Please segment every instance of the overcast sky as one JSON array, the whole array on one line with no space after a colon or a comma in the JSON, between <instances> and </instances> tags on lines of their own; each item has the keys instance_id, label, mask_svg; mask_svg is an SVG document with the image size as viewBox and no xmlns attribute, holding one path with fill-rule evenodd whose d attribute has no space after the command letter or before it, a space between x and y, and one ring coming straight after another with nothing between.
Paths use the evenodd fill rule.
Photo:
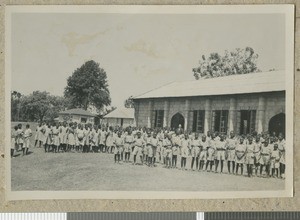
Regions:
<instances>
[{"instance_id":1,"label":"overcast sky","mask_svg":"<svg viewBox=\"0 0 300 220\"><path fill-rule=\"evenodd\" d=\"M224 50L232 50L249 46L253 48L259 55L258 66L261 70L266 71L273 68L278 69L284 69L285 51L285 36L284 15L276 14L264 15L260 14L244 15L200 15L192 14L188 15L114 14L52 14L48 13L24 14L19 13L12 15L12 90L16 90L24 94L28 94L36 90L47 91L55 95L62 95L66 84L66 80L76 68L80 67L85 62L93 58L107 73L113 106L123 106L124 100L131 95L135 96L173 81L184 80L194 80L192 68L197 67L199 60L203 54L207 55L212 52L218 52L223 54Z\"/></svg>"}]
</instances>

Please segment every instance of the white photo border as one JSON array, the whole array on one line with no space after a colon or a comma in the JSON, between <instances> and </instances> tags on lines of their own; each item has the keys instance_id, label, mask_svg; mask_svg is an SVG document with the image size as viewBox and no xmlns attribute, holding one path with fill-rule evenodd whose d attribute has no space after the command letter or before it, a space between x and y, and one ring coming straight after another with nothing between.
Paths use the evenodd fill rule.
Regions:
<instances>
[{"instance_id":1,"label":"white photo border","mask_svg":"<svg viewBox=\"0 0 300 220\"><path fill-rule=\"evenodd\" d=\"M80 6L70 5L26 6L6 6L5 11L5 129L5 166L6 200L33 200L56 199L214 199L237 198L256 198L293 197L293 163L294 105L294 5L283 4L281 5L179 5L165 5L161 6L155 5L108 5L82 5ZM175 191L171 192L167 191L11 191L11 161L10 156L11 118L11 99L10 95L11 87L11 17L13 13L109 13L138 14L267 14L280 13L285 15L285 60L286 82L286 146L286 167L290 168L286 170L285 189L276 191L210 191L204 192L184 191Z\"/></svg>"}]
</instances>

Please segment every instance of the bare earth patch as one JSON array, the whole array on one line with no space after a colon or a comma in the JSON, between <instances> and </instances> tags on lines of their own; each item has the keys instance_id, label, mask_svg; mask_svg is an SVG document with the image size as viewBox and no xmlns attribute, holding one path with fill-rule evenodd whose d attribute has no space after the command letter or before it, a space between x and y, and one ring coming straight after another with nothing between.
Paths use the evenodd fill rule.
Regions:
<instances>
[{"instance_id":1,"label":"bare earth patch","mask_svg":"<svg viewBox=\"0 0 300 220\"><path fill-rule=\"evenodd\" d=\"M104 153L89 153L85 154L81 153L44 153L43 148L31 148L32 153L24 157L20 155L12 159L12 191L29 190L94 190L139 191L234 191L269 190L284 190L284 181L279 179L238 176L225 174L218 174L205 172L189 171L191 170L184 171L177 169L166 169L160 164L153 168L143 165L132 165L128 163L115 164L113 160L113 155ZM190 162L190 158L188 158L187 164L189 169Z\"/></svg>"}]
</instances>

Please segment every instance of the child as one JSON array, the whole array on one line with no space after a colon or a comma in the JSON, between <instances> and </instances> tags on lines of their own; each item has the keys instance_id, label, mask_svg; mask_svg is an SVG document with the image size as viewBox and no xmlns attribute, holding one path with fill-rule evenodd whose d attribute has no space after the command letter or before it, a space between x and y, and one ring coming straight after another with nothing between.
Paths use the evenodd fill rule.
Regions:
<instances>
[{"instance_id":1,"label":"child","mask_svg":"<svg viewBox=\"0 0 300 220\"><path fill-rule=\"evenodd\" d=\"M118 136L115 139L115 143L114 141L115 145L114 154L114 159L115 163L120 163L120 149L123 147L124 143L124 139L122 137L122 133L120 132L118 132Z\"/></svg>"},{"instance_id":2,"label":"child","mask_svg":"<svg viewBox=\"0 0 300 220\"><path fill-rule=\"evenodd\" d=\"M270 163L271 151L272 151L269 145L269 141L270 140L266 139L263 141L263 145L261 149L260 167L260 176L262 176L263 168L265 168L265 170L266 176L268 176L270 171Z\"/></svg>"},{"instance_id":3,"label":"child","mask_svg":"<svg viewBox=\"0 0 300 220\"><path fill-rule=\"evenodd\" d=\"M280 164L279 166L280 173L280 177L284 179L285 177L285 139L283 138L283 134L279 134L278 143L278 149L280 153L280 162L279 160Z\"/></svg>"},{"instance_id":4,"label":"child","mask_svg":"<svg viewBox=\"0 0 300 220\"><path fill-rule=\"evenodd\" d=\"M32 136L32 132L30 128L30 125L28 124L27 123L26 128L24 132L24 143L22 151L23 149L23 156L28 154L28 152L30 145L30 137Z\"/></svg>"},{"instance_id":5,"label":"child","mask_svg":"<svg viewBox=\"0 0 300 220\"><path fill-rule=\"evenodd\" d=\"M191 153L192 157L191 166L191 170L194 170L194 164L196 161L196 170L198 170L199 166L199 158L200 150L201 140L199 139L199 135L197 132L195 135L195 138L191 140Z\"/></svg>"},{"instance_id":6,"label":"child","mask_svg":"<svg viewBox=\"0 0 300 220\"><path fill-rule=\"evenodd\" d=\"M52 131L53 143L52 142L53 152L56 153L57 153L58 146L60 145L59 140L59 127L58 123L55 124L57 125L52 127Z\"/></svg>"},{"instance_id":7,"label":"child","mask_svg":"<svg viewBox=\"0 0 300 220\"><path fill-rule=\"evenodd\" d=\"M134 158L133 161L133 165L137 164L136 163L136 158L138 154L140 157L141 162L143 165L143 156L142 154L143 148L145 144L144 138L143 140L141 137L141 132L137 132L137 137L134 142L134 146L135 146L133 153Z\"/></svg>"},{"instance_id":8,"label":"child","mask_svg":"<svg viewBox=\"0 0 300 220\"><path fill-rule=\"evenodd\" d=\"M245 160L246 149L246 145L244 143L244 138L242 137L241 136L239 144L236 147L235 153L236 165L236 176L238 173L239 167L241 167L241 175L243 175L243 168Z\"/></svg>"},{"instance_id":9,"label":"child","mask_svg":"<svg viewBox=\"0 0 300 220\"><path fill-rule=\"evenodd\" d=\"M199 162L200 160L199 165L199 171L203 170L205 169L204 165L207 159L207 151L209 144L209 143L207 139L206 135L203 135L200 142L200 151Z\"/></svg>"},{"instance_id":10,"label":"child","mask_svg":"<svg viewBox=\"0 0 300 220\"><path fill-rule=\"evenodd\" d=\"M151 148L149 148L148 154L149 162L149 166L154 166L156 161L156 151L159 143L159 139L157 138L157 134L158 133L154 132L152 137L151 138L150 142L151 144Z\"/></svg>"},{"instance_id":11,"label":"child","mask_svg":"<svg viewBox=\"0 0 300 220\"><path fill-rule=\"evenodd\" d=\"M100 150L101 152L105 152L106 150L105 144L106 138L106 132L104 127L102 127L102 128L99 135L99 144Z\"/></svg>"},{"instance_id":12,"label":"child","mask_svg":"<svg viewBox=\"0 0 300 220\"><path fill-rule=\"evenodd\" d=\"M18 124L17 137L17 151L22 149L23 151L24 140L24 136L23 138L24 132L22 128L22 124Z\"/></svg>"},{"instance_id":13,"label":"child","mask_svg":"<svg viewBox=\"0 0 300 220\"><path fill-rule=\"evenodd\" d=\"M59 137L60 145L58 151L59 153L60 149L62 149L63 152L66 152L67 138L67 132L68 128L67 127L67 123L65 122L64 121L62 126L60 126L59 131Z\"/></svg>"},{"instance_id":14,"label":"child","mask_svg":"<svg viewBox=\"0 0 300 220\"><path fill-rule=\"evenodd\" d=\"M182 170L186 170L186 160L189 154L190 144L190 142L188 134L185 134L184 137L184 139L182 139L181 144L181 168Z\"/></svg>"},{"instance_id":15,"label":"child","mask_svg":"<svg viewBox=\"0 0 300 220\"><path fill-rule=\"evenodd\" d=\"M37 145L38 143L40 148L42 143L41 140L41 134L42 136L41 132L42 128L42 123L38 123L37 127L36 128L35 139L35 143L34 147L38 146Z\"/></svg>"},{"instance_id":16,"label":"child","mask_svg":"<svg viewBox=\"0 0 300 220\"><path fill-rule=\"evenodd\" d=\"M177 128L176 133L172 140L172 168L176 168L177 166L177 159L178 153L181 143L180 130L178 129Z\"/></svg>"},{"instance_id":17,"label":"child","mask_svg":"<svg viewBox=\"0 0 300 220\"><path fill-rule=\"evenodd\" d=\"M148 131L147 136L145 139L146 143L146 145L143 152L143 159L145 163L149 166L150 165L149 161L148 156L149 153L151 148L152 148L151 142L152 136L151 138L151 133L152 132Z\"/></svg>"},{"instance_id":18,"label":"child","mask_svg":"<svg viewBox=\"0 0 300 220\"><path fill-rule=\"evenodd\" d=\"M82 125L80 124L78 124L78 126L76 138L77 139L76 143L77 143L76 147L76 151L79 152L82 150L85 142L85 133Z\"/></svg>"},{"instance_id":19,"label":"child","mask_svg":"<svg viewBox=\"0 0 300 220\"><path fill-rule=\"evenodd\" d=\"M171 168L172 164L171 165L172 153L172 147L171 136L167 134L166 133L165 139L163 141L163 145L165 148L165 154L166 166L167 168Z\"/></svg>"},{"instance_id":20,"label":"child","mask_svg":"<svg viewBox=\"0 0 300 220\"><path fill-rule=\"evenodd\" d=\"M107 149L107 153L112 153L112 151L114 143L114 139L113 128L111 127L109 127L109 131L106 136L106 143Z\"/></svg>"},{"instance_id":21,"label":"child","mask_svg":"<svg viewBox=\"0 0 300 220\"><path fill-rule=\"evenodd\" d=\"M221 167L219 168L221 168L220 172L223 173L223 169L225 157L226 145L226 143L224 139L225 138L224 135L220 135L220 140L218 141L216 141L216 154L217 158L216 156L215 173L219 172L218 171L218 167L219 163L221 163Z\"/></svg>"},{"instance_id":22,"label":"child","mask_svg":"<svg viewBox=\"0 0 300 220\"><path fill-rule=\"evenodd\" d=\"M209 142L207 153L207 157L206 168L207 172L211 172L215 157L216 146L216 142L214 134L213 135L212 133L211 138ZM210 165L210 169L208 171L208 165Z\"/></svg>"},{"instance_id":23,"label":"child","mask_svg":"<svg viewBox=\"0 0 300 220\"><path fill-rule=\"evenodd\" d=\"M130 158L130 153L132 149L132 147L134 143L134 135L133 137L132 132L133 131L129 130L127 135L125 136L124 141L124 146L125 158L125 162L129 162Z\"/></svg>"},{"instance_id":24,"label":"child","mask_svg":"<svg viewBox=\"0 0 300 220\"><path fill-rule=\"evenodd\" d=\"M245 160L246 159L245 163L247 167L247 173L248 177L251 177L253 174L254 158L255 144L253 142L253 138L250 136L248 139L248 143L246 147L246 156Z\"/></svg>"},{"instance_id":25,"label":"child","mask_svg":"<svg viewBox=\"0 0 300 220\"><path fill-rule=\"evenodd\" d=\"M257 176L258 169L260 166L260 162L261 154L260 156L261 148L261 139L259 135L257 135L255 140L254 147L254 152L253 150L254 158L254 163L255 175Z\"/></svg>"},{"instance_id":26,"label":"child","mask_svg":"<svg viewBox=\"0 0 300 220\"><path fill-rule=\"evenodd\" d=\"M83 153L87 153L89 152L90 144L91 140L90 142L90 135L92 134L89 134L93 131L90 131L90 129L88 125L86 123L84 130L84 135L85 137L83 149Z\"/></svg>"},{"instance_id":27,"label":"child","mask_svg":"<svg viewBox=\"0 0 300 220\"><path fill-rule=\"evenodd\" d=\"M230 134L229 138L226 140L227 158L227 165L228 173L231 174L231 170L233 174L235 170L235 151L237 144L238 144L233 131L231 131Z\"/></svg>"},{"instance_id":28,"label":"child","mask_svg":"<svg viewBox=\"0 0 300 220\"><path fill-rule=\"evenodd\" d=\"M280 155L280 151L278 149L278 144L276 143L275 142L274 147L271 153L271 165L272 173L272 177L274 177L278 178L279 176L279 167Z\"/></svg>"},{"instance_id":29,"label":"child","mask_svg":"<svg viewBox=\"0 0 300 220\"><path fill-rule=\"evenodd\" d=\"M67 151L71 151L72 147L73 149L75 145L75 127L72 122L71 124L70 122L68 130L68 136L67 134L68 140L68 146Z\"/></svg>"},{"instance_id":30,"label":"child","mask_svg":"<svg viewBox=\"0 0 300 220\"><path fill-rule=\"evenodd\" d=\"M17 143L16 139L17 141L17 134L18 126L14 126L14 128L11 134L11 155L12 159L14 156L14 152L16 148Z\"/></svg>"}]
</instances>

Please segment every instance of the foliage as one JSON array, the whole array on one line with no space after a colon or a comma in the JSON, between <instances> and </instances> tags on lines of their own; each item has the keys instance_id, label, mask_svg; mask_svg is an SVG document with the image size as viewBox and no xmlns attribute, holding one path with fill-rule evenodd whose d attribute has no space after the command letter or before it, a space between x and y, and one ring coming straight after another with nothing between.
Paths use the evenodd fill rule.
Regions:
<instances>
[{"instance_id":1,"label":"foliage","mask_svg":"<svg viewBox=\"0 0 300 220\"><path fill-rule=\"evenodd\" d=\"M12 91L11 94L11 120L14 121L19 121L21 116L21 118L23 117L19 114L22 114L21 108L21 104L22 94L16 91Z\"/></svg>"},{"instance_id":2,"label":"foliage","mask_svg":"<svg viewBox=\"0 0 300 220\"><path fill-rule=\"evenodd\" d=\"M59 112L68 108L68 100L63 97L55 96L51 95L47 92L35 91L31 94L26 96L19 93L14 90L11 94L12 106L11 113L12 121L38 121L36 120L44 121L42 120L53 121L57 117Z\"/></svg>"},{"instance_id":3,"label":"foliage","mask_svg":"<svg viewBox=\"0 0 300 220\"><path fill-rule=\"evenodd\" d=\"M130 96L129 98L125 100L124 105L126 108L134 108L134 105L133 96Z\"/></svg>"},{"instance_id":4,"label":"foliage","mask_svg":"<svg viewBox=\"0 0 300 220\"><path fill-rule=\"evenodd\" d=\"M99 64L92 60L85 63L79 68L74 71L72 75L67 80L67 85L64 93L66 98L70 99L71 107L76 108L82 108L87 110L90 105L99 109L103 108L104 106L108 106L111 102L110 93L108 87L107 76L105 71L101 68Z\"/></svg>"},{"instance_id":5,"label":"foliage","mask_svg":"<svg viewBox=\"0 0 300 220\"><path fill-rule=\"evenodd\" d=\"M258 56L251 47L247 47L243 49L238 48L231 52L225 51L225 54L223 56L217 53L211 53L206 59L205 55L202 55L202 59L199 62L199 66L193 69L195 79L206 78L211 78L225 76L229 75L244 74L255 72L259 72L260 71L257 66L256 61L257 63Z\"/></svg>"}]
</instances>

